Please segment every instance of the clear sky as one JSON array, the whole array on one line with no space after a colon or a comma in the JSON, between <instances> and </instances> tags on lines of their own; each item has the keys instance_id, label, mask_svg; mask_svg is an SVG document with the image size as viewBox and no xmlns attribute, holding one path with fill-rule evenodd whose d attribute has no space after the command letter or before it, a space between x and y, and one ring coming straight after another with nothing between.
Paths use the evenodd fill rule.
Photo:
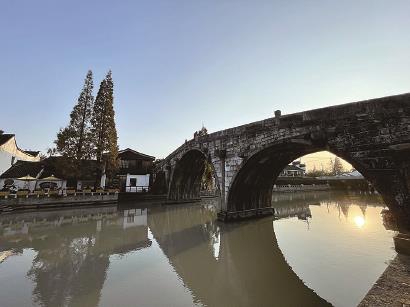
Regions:
<instances>
[{"instance_id":1,"label":"clear sky","mask_svg":"<svg viewBox=\"0 0 410 307\"><path fill-rule=\"evenodd\" d=\"M70 112L77 99L87 70L93 69L96 88L108 69L113 70L116 118L120 148L128 147L162 158L188 139L204 124L210 132L270 117L277 108L287 113L410 91L410 0L292 1L187 0L145 1L86 1L0 0L0 129L16 134L18 143L22 148L44 150L51 146L57 131L68 123Z\"/></svg>"}]
</instances>

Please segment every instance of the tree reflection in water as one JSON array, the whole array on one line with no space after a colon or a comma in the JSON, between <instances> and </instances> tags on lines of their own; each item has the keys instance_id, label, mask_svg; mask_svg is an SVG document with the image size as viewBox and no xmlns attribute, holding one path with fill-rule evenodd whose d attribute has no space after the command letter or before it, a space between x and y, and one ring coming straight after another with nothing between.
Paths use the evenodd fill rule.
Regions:
<instances>
[{"instance_id":1,"label":"tree reflection in water","mask_svg":"<svg viewBox=\"0 0 410 307\"><path fill-rule=\"evenodd\" d=\"M318 306L330 305L304 284L287 263L278 245L272 225L273 217L230 224L223 224L216 221L216 199L194 204L166 206L148 204L145 208L118 209L114 207L17 214L0 217L0 251L21 252L29 248L36 252L27 275L33 282L32 300L38 305L49 306L109 306L109 302L102 294L105 287L113 287L107 285L112 266L131 266L130 261L138 261L142 251L150 249L165 256L168 263L163 268L177 275L192 295L190 305L194 304L210 306L272 306ZM295 217L307 222L313 217L309 205L330 202L330 198L313 194L305 195L281 196L273 200L277 218ZM128 287L134 291L122 291L110 289L115 301L121 304L138 303L147 294L131 284L137 280L123 275L124 279L131 283ZM179 291L170 279L168 286L173 290L175 296L163 298L166 303L176 301ZM348 216L349 202L339 201L341 216ZM152 278L148 269L136 278L148 281ZM161 288L149 289L158 296L165 295ZM111 257L115 255L124 256L132 253L134 257L118 257L114 263ZM366 207L365 201L362 205L365 213ZM158 257L150 261L160 261ZM121 274L134 274L126 271ZM20 294L16 288L15 296Z\"/></svg>"},{"instance_id":2,"label":"tree reflection in water","mask_svg":"<svg viewBox=\"0 0 410 307\"><path fill-rule=\"evenodd\" d=\"M164 253L169 259L174 268L194 295L196 300L207 306L249 306L254 305L269 306L273 303L279 306L316 306L328 304L305 286L288 265L278 247L273 231L272 218L267 218L228 225L216 222L216 211L207 211L203 212L203 208L192 206L178 206L156 214L150 214L148 218L151 231ZM219 259L214 256L213 238L218 237L220 232L220 244Z\"/></svg>"},{"instance_id":3,"label":"tree reflection in water","mask_svg":"<svg viewBox=\"0 0 410 307\"><path fill-rule=\"evenodd\" d=\"M122 212L118 212L116 207L109 208L30 213L6 217L2 221L1 225L4 225L0 243L1 249L21 250L28 248L35 250L37 253L32 262L32 266L26 275L34 281L33 300L36 304L47 306L97 306L110 262L109 257L116 254L125 254L129 252L151 246L151 241L147 238L148 228L146 222L146 209L129 210ZM135 220L134 224L129 220Z\"/></svg>"}]
</instances>

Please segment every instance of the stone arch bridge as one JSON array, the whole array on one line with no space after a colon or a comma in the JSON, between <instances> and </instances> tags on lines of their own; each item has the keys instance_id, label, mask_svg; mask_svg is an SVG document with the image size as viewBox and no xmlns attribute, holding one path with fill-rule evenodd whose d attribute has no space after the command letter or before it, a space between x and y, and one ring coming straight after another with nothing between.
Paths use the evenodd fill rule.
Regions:
<instances>
[{"instance_id":1,"label":"stone arch bridge","mask_svg":"<svg viewBox=\"0 0 410 307\"><path fill-rule=\"evenodd\" d=\"M281 116L279 111L275 112L275 117L204 135L199 135L183 144L157 165L154 175L154 187L166 192L170 201L188 201L200 198L200 183L204 168L204 160L210 161L214 170L215 180L221 196L221 218L226 219L262 214L269 210L274 182L279 174L287 164L301 156L319 151L326 150L335 154L352 164L380 193L391 210L408 223L410 214L410 94L398 95L334 106Z\"/></svg>"}]
</instances>

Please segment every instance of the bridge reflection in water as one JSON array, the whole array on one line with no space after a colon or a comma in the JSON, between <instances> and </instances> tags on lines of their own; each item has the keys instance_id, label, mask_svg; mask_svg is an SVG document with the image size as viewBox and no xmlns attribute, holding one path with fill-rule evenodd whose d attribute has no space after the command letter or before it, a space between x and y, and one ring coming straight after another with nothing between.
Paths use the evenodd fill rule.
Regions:
<instances>
[{"instance_id":1,"label":"bridge reflection in water","mask_svg":"<svg viewBox=\"0 0 410 307\"><path fill-rule=\"evenodd\" d=\"M284 257L273 230L283 228L269 217L255 221L227 224L216 222L217 210L212 199L198 204L161 207L119 209L115 207L20 214L0 217L0 252L7 257L0 265L0 295L2 303L8 306L29 305L33 302L45 306L110 306L114 304L154 306L182 305L231 306L320 306L329 304L303 283L289 265L295 259ZM303 224L315 219L315 211L305 204L324 203L330 198L327 194L318 194L285 200L273 199L277 218L299 217ZM361 198L356 199L365 212L368 203L377 204L374 200ZM332 292L322 293L320 285L314 290L333 303ZM346 211L347 201L337 200L343 218ZM301 275L295 270L306 282L310 278L304 270ZM310 262L320 267L316 260L311 258ZM32 283L27 285L27 276ZM297 257L303 257L302 250ZM317 286L313 277L313 286Z\"/></svg>"}]
</instances>

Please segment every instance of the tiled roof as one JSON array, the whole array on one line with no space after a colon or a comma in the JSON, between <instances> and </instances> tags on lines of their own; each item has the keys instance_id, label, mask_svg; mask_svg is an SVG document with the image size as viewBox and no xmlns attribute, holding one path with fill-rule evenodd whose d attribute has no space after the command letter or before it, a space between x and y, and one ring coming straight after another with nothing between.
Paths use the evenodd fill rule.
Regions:
<instances>
[{"instance_id":1,"label":"tiled roof","mask_svg":"<svg viewBox=\"0 0 410 307\"><path fill-rule=\"evenodd\" d=\"M48 177L49 176L54 175L59 178L67 179L65 175L64 168L66 167L64 161L64 157L50 157L44 160L46 166L43 173L41 174L40 178ZM96 160L81 160L81 166L79 167L80 173L78 176L78 179L85 180L94 180L97 175L97 170L98 164Z\"/></svg>"},{"instance_id":2,"label":"tiled roof","mask_svg":"<svg viewBox=\"0 0 410 307\"><path fill-rule=\"evenodd\" d=\"M16 135L13 134L0 134L0 146L7 142L8 141L13 137Z\"/></svg>"},{"instance_id":3,"label":"tiled roof","mask_svg":"<svg viewBox=\"0 0 410 307\"><path fill-rule=\"evenodd\" d=\"M304 170L296 166L292 165L287 165L284 170L285 171L290 171L288 170L293 171L302 171Z\"/></svg>"},{"instance_id":4,"label":"tiled roof","mask_svg":"<svg viewBox=\"0 0 410 307\"><path fill-rule=\"evenodd\" d=\"M10 140L12 138L16 136L13 134L6 134L2 133L4 134L0 134L0 146L4 144ZM23 150L17 147L17 149L21 151L23 153L27 154L31 156L36 157L38 156L40 152L39 151Z\"/></svg>"},{"instance_id":5,"label":"tiled roof","mask_svg":"<svg viewBox=\"0 0 410 307\"><path fill-rule=\"evenodd\" d=\"M24 150L24 152L34 157L37 157L39 155L40 151L34 151L28 150Z\"/></svg>"},{"instance_id":6,"label":"tiled roof","mask_svg":"<svg viewBox=\"0 0 410 307\"><path fill-rule=\"evenodd\" d=\"M43 167L43 163L41 162L21 161L19 160L12 166L2 174L1 174L0 178L17 178L29 175L33 177L36 177L39 173Z\"/></svg>"},{"instance_id":7,"label":"tiled roof","mask_svg":"<svg viewBox=\"0 0 410 307\"><path fill-rule=\"evenodd\" d=\"M17 178L29 175L33 177L37 177L42 169L43 171L38 179L47 177L53 175L59 178L66 179L67 176L64 176L64 166L62 162L62 157L51 157L41 161L35 162L27 161L23 161L19 160L5 172L0 175L0 178ZM79 179L86 180L95 180L97 173L97 161L93 160L85 160L81 162L81 168L80 166L81 174L79 175Z\"/></svg>"},{"instance_id":8,"label":"tiled roof","mask_svg":"<svg viewBox=\"0 0 410 307\"><path fill-rule=\"evenodd\" d=\"M129 148L125 148L127 149L121 150L118 152L118 156L121 158L125 156L127 156L128 159L129 157L130 156L134 156L151 160L153 160L156 158L153 156L147 155L134 150Z\"/></svg>"}]
</instances>

